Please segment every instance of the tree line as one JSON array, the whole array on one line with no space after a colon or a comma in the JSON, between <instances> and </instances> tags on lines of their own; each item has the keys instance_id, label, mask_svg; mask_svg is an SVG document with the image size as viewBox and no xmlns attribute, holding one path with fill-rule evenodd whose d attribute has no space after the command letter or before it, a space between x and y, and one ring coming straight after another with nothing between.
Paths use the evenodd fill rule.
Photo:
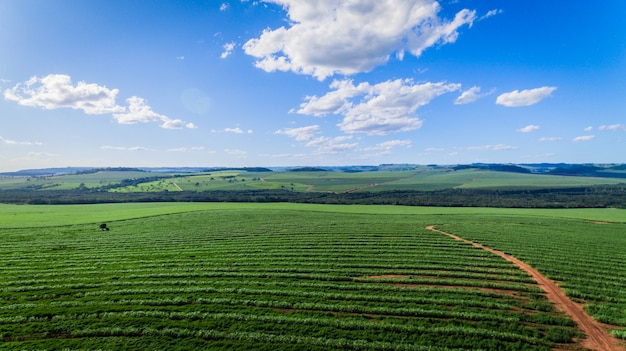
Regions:
<instances>
[{"instance_id":1,"label":"tree line","mask_svg":"<svg viewBox=\"0 0 626 351\"><path fill-rule=\"evenodd\" d=\"M230 190L167 192L133 193L108 192L101 189L44 190L0 190L0 202L18 204L80 204L136 202L283 202L329 204L376 204L414 206L475 207L542 208L603 208L607 207L626 208L626 184L562 188L520 189L516 188L447 189L432 191L410 191L404 190L372 192L363 191L347 193L305 192L296 192L285 189L267 190Z\"/></svg>"}]
</instances>

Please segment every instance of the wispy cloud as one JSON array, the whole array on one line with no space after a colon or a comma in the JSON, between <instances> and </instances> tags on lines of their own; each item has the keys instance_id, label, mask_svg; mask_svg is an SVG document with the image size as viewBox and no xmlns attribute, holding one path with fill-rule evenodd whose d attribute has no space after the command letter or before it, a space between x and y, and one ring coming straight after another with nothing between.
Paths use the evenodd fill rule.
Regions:
<instances>
[{"instance_id":1,"label":"wispy cloud","mask_svg":"<svg viewBox=\"0 0 626 351\"><path fill-rule=\"evenodd\" d=\"M479 18L479 20L483 20L496 15L503 13L503 10L501 9L494 9L487 12L487 13Z\"/></svg>"},{"instance_id":2,"label":"wispy cloud","mask_svg":"<svg viewBox=\"0 0 626 351\"><path fill-rule=\"evenodd\" d=\"M357 147L358 143L349 143L345 141L352 139L352 136L343 136L331 137L317 136L320 132L320 127L317 125L313 125L309 126L296 128L289 128L278 130L273 134L281 134L286 135L298 141L303 141L307 147L316 147L315 154L335 154L344 151L353 149Z\"/></svg>"},{"instance_id":3,"label":"wispy cloud","mask_svg":"<svg viewBox=\"0 0 626 351\"><path fill-rule=\"evenodd\" d=\"M361 151L371 152L372 151L376 151L375 155L378 156L390 154L394 148L401 147L409 148L413 145L411 140L390 140L383 142L379 143L374 146L361 149Z\"/></svg>"},{"instance_id":4,"label":"wispy cloud","mask_svg":"<svg viewBox=\"0 0 626 351\"><path fill-rule=\"evenodd\" d=\"M149 151L149 149L144 147L138 146L128 147L114 146L107 145L99 147L104 150L124 151L133 151L131 152L140 151Z\"/></svg>"},{"instance_id":5,"label":"wispy cloud","mask_svg":"<svg viewBox=\"0 0 626 351\"><path fill-rule=\"evenodd\" d=\"M46 109L52 109L67 108L79 110L89 115L112 114L118 123L127 124L156 121L162 123L161 127L168 129L195 128L194 123L186 123L179 119L172 119L166 116L154 112L150 106L145 103L144 99L134 96L126 100L128 107L121 106L116 103L116 99L119 89L111 89L97 84L80 81L74 86L69 75L57 74L51 74L41 78L34 76L24 83L19 83L12 88L4 91L5 99L16 102L21 105Z\"/></svg>"},{"instance_id":6,"label":"wispy cloud","mask_svg":"<svg viewBox=\"0 0 626 351\"><path fill-rule=\"evenodd\" d=\"M537 139L541 142L554 142L561 141L564 139L560 137L543 137L539 139Z\"/></svg>"},{"instance_id":7,"label":"wispy cloud","mask_svg":"<svg viewBox=\"0 0 626 351\"><path fill-rule=\"evenodd\" d=\"M537 103L546 98L551 96L553 91L557 90L557 87L544 86L539 88L524 90L515 90L511 92L505 93L497 97L496 104L497 104L509 107L516 107L533 105Z\"/></svg>"},{"instance_id":8,"label":"wispy cloud","mask_svg":"<svg viewBox=\"0 0 626 351\"><path fill-rule=\"evenodd\" d=\"M467 150L478 151L494 151L513 150L518 149L518 147L502 144L497 144L495 145L491 145L473 146L467 147Z\"/></svg>"},{"instance_id":9,"label":"wispy cloud","mask_svg":"<svg viewBox=\"0 0 626 351\"><path fill-rule=\"evenodd\" d=\"M229 4L227 3L222 3L220 6L220 11L225 11L229 8Z\"/></svg>"},{"instance_id":10,"label":"wispy cloud","mask_svg":"<svg viewBox=\"0 0 626 351\"><path fill-rule=\"evenodd\" d=\"M232 128L228 128L228 127L221 130L216 130L214 129L210 131L213 133L225 133L242 134L246 133L248 134L252 134L253 132L253 130L251 129L247 129L249 130L245 131L239 127Z\"/></svg>"},{"instance_id":11,"label":"wispy cloud","mask_svg":"<svg viewBox=\"0 0 626 351\"><path fill-rule=\"evenodd\" d=\"M524 127L517 130L519 132L524 133L528 133L536 131L540 129L540 127L536 125L528 125Z\"/></svg>"},{"instance_id":12,"label":"wispy cloud","mask_svg":"<svg viewBox=\"0 0 626 351\"><path fill-rule=\"evenodd\" d=\"M295 128L287 128L275 131L274 134L283 134L295 139L297 141L303 141L312 139L312 138L321 131L319 125L312 125L310 126Z\"/></svg>"},{"instance_id":13,"label":"wispy cloud","mask_svg":"<svg viewBox=\"0 0 626 351\"><path fill-rule=\"evenodd\" d=\"M598 130L603 131L626 131L626 125L622 124L615 124L611 125L602 125L598 127Z\"/></svg>"},{"instance_id":14,"label":"wispy cloud","mask_svg":"<svg viewBox=\"0 0 626 351\"><path fill-rule=\"evenodd\" d=\"M239 158L247 158L248 153L246 151L238 149L225 149L224 152L231 156Z\"/></svg>"},{"instance_id":15,"label":"wispy cloud","mask_svg":"<svg viewBox=\"0 0 626 351\"><path fill-rule=\"evenodd\" d=\"M17 141L9 139L4 138L0 136L0 143L8 145L12 145L31 146L40 146L44 144L42 142L34 141L36 142L28 141Z\"/></svg>"},{"instance_id":16,"label":"wispy cloud","mask_svg":"<svg viewBox=\"0 0 626 351\"><path fill-rule=\"evenodd\" d=\"M587 135L583 136L578 136L571 140L574 142L584 142L589 141L595 138L595 135Z\"/></svg>"},{"instance_id":17,"label":"wispy cloud","mask_svg":"<svg viewBox=\"0 0 626 351\"><path fill-rule=\"evenodd\" d=\"M406 52L418 57L429 47L455 42L459 36L458 29L465 25L471 25L476 18L476 12L468 9L461 10L450 20L439 18L440 4L434 0L412 1L396 0L363 2L359 4L343 1L325 1L326 6L312 6L310 2L298 0L271 0L288 12L289 26L276 29L267 29L257 38L251 39L243 45L245 53L257 58L255 66L268 72L279 71L291 71L298 74L311 75L321 80L336 74L348 75L368 71L387 62L394 53L401 60Z\"/></svg>"},{"instance_id":18,"label":"wispy cloud","mask_svg":"<svg viewBox=\"0 0 626 351\"><path fill-rule=\"evenodd\" d=\"M480 91L480 87L476 86L474 86L462 92L460 96L458 96L456 100L455 99L454 104L468 104L474 102L483 97L490 95L493 91L481 94Z\"/></svg>"},{"instance_id":19,"label":"wispy cloud","mask_svg":"<svg viewBox=\"0 0 626 351\"><path fill-rule=\"evenodd\" d=\"M322 96L309 96L296 112L300 114L319 116L330 114L343 115L343 121L337 125L346 133L362 133L370 135L385 135L396 132L410 131L421 127L422 121L414 115L418 108L427 104L437 96L460 89L460 85L441 82L416 84L410 79L396 79L372 85L366 82L355 85L352 80L335 81L329 86L333 90Z\"/></svg>"},{"instance_id":20,"label":"wispy cloud","mask_svg":"<svg viewBox=\"0 0 626 351\"><path fill-rule=\"evenodd\" d=\"M413 144L411 140L391 140L380 143L373 147L367 148L365 149L374 150L387 150L398 147L409 147Z\"/></svg>"}]
</instances>

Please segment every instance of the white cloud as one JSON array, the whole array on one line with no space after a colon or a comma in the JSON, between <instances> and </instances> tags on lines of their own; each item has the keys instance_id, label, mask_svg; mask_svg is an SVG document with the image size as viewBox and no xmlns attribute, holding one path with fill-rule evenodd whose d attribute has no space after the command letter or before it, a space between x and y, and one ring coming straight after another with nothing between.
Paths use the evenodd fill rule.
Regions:
<instances>
[{"instance_id":1,"label":"white cloud","mask_svg":"<svg viewBox=\"0 0 626 351\"><path fill-rule=\"evenodd\" d=\"M229 4L227 3L222 3L220 6L220 11L225 11L229 8Z\"/></svg>"},{"instance_id":2,"label":"white cloud","mask_svg":"<svg viewBox=\"0 0 626 351\"><path fill-rule=\"evenodd\" d=\"M101 146L101 149L106 150L125 151L149 151L149 149L144 147L138 146L131 147L127 147L111 146L107 145L105 146Z\"/></svg>"},{"instance_id":3,"label":"white cloud","mask_svg":"<svg viewBox=\"0 0 626 351\"><path fill-rule=\"evenodd\" d=\"M490 17L494 16L498 14L500 14L504 11L501 9L495 9L487 12L486 14L479 18L479 20L483 20Z\"/></svg>"},{"instance_id":4,"label":"white cloud","mask_svg":"<svg viewBox=\"0 0 626 351\"><path fill-rule=\"evenodd\" d=\"M462 92L462 94L453 102L456 104L466 104L471 103L476 101L480 98L491 94L491 92L480 94L480 87L476 86L473 86L473 87L466 90Z\"/></svg>"},{"instance_id":5,"label":"white cloud","mask_svg":"<svg viewBox=\"0 0 626 351\"><path fill-rule=\"evenodd\" d=\"M430 147L425 149L426 152L442 152L446 150L443 148Z\"/></svg>"},{"instance_id":6,"label":"white cloud","mask_svg":"<svg viewBox=\"0 0 626 351\"><path fill-rule=\"evenodd\" d=\"M12 88L4 91L4 97L8 100L14 101L21 105L49 109L68 108L80 110L87 114L103 114L119 112L123 112L125 108L116 104L115 99L120 90L116 89L111 89L95 84L89 84L82 81L73 86L70 76L61 74L51 74L42 78L34 76L24 83L19 83Z\"/></svg>"},{"instance_id":7,"label":"white cloud","mask_svg":"<svg viewBox=\"0 0 626 351\"><path fill-rule=\"evenodd\" d=\"M467 148L468 150L477 151L495 151L510 150L519 149L516 147L503 144L498 144L496 145L489 145L475 146L471 146Z\"/></svg>"},{"instance_id":8,"label":"white cloud","mask_svg":"<svg viewBox=\"0 0 626 351\"><path fill-rule=\"evenodd\" d=\"M91 83L89 84L81 81L74 85L69 75L57 74L51 74L42 78L34 76L24 83L19 83L12 88L4 91L5 99L16 102L21 105L48 109L69 108L82 111L86 114L92 115L112 113L114 118L121 124L131 124L142 122L158 121L163 122L162 127L167 129L196 128L193 123L185 123L178 119L171 119L166 116L155 113L145 102L144 99L134 96L126 100L128 108L119 105L115 102L119 89L111 89Z\"/></svg>"},{"instance_id":9,"label":"white cloud","mask_svg":"<svg viewBox=\"0 0 626 351\"><path fill-rule=\"evenodd\" d=\"M295 139L297 141L306 141L305 146L310 147L315 147L316 149L315 154L335 154L344 151L356 148L357 143L348 143L344 142L353 138L350 136L342 136L332 137L317 136L320 132L320 127L316 125L296 128L287 128L276 131L274 134L283 134Z\"/></svg>"},{"instance_id":10,"label":"white cloud","mask_svg":"<svg viewBox=\"0 0 626 351\"><path fill-rule=\"evenodd\" d=\"M563 139L559 137L543 137L538 140L541 142L551 142L562 141Z\"/></svg>"},{"instance_id":11,"label":"white cloud","mask_svg":"<svg viewBox=\"0 0 626 351\"><path fill-rule=\"evenodd\" d=\"M353 149L357 147L358 143L349 143L343 142L353 138L350 136L326 137L319 137L313 138L307 142L306 146L312 147L316 147L315 153L318 154L337 154L337 153Z\"/></svg>"},{"instance_id":12,"label":"white cloud","mask_svg":"<svg viewBox=\"0 0 626 351\"><path fill-rule=\"evenodd\" d=\"M558 88L556 87L543 86L543 87L519 91L520 90L515 90L511 92L505 93L497 97L496 104L511 107L527 106L535 104L546 98L551 96L552 92Z\"/></svg>"},{"instance_id":13,"label":"white cloud","mask_svg":"<svg viewBox=\"0 0 626 351\"><path fill-rule=\"evenodd\" d=\"M7 139L4 138L0 136L0 143L11 145L31 146L40 146L44 144L41 142L22 141L18 141Z\"/></svg>"},{"instance_id":14,"label":"white cloud","mask_svg":"<svg viewBox=\"0 0 626 351\"><path fill-rule=\"evenodd\" d=\"M611 125L602 125L597 128L601 131L617 131L621 130L626 131L626 125L622 124L615 124Z\"/></svg>"},{"instance_id":15,"label":"white cloud","mask_svg":"<svg viewBox=\"0 0 626 351\"><path fill-rule=\"evenodd\" d=\"M229 133L242 134L244 133L242 129L238 127L234 128L225 128L224 131L225 132Z\"/></svg>"},{"instance_id":16,"label":"white cloud","mask_svg":"<svg viewBox=\"0 0 626 351\"><path fill-rule=\"evenodd\" d=\"M225 152L229 155L239 158L246 158L248 153L246 151L238 149L225 149L224 152Z\"/></svg>"},{"instance_id":17,"label":"white cloud","mask_svg":"<svg viewBox=\"0 0 626 351\"><path fill-rule=\"evenodd\" d=\"M397 147L409 147L413 144L411 140L389 140L391 141L386 141L378 144L372 147L368 147L363 149L365 151L379 151L377 150L385 151L389 151L394 148Z\"/></svg>"},{"instance_id":18,"label":"white cloud","mask_svg":"<svg viewBox=\"0 0 626 351\"><path fill-rule=\"evenodd\" d=\"M524 133L528 133L536 131L540 129L540 127L536 125L529 125L517 130L519 132Z\"/></svg>"},{"instance_id":19,"label":"white cloud","mask_svg":"<svg viewBox=\"0 0 626 351\"><path fill-rule=\"evenodd\" d=\"M584 131L588 132L593 130L593 127L591 126L587 126L589 127L584 128Z\"/></svg>"},{"instance_id":20,"label":"white cloud","mask_svg":"<svg viewBox=\"0 0 626 351\"><path fill-rule=\"evenodd\" d=\"M593 135L586 135L584 136L578 136L571 140L574 142L582 142L589 141L595 138L595 136Z\"/></svg>"},{"instance_id":21,"label":"white cloud","mask_svg":"<svg viewBox=\"0 0 626 351\"><path fill-rule=\"evenodd\" d=\"M407 1L400 0L374 1L370 0L356 1L328 0L307 1L297 0L265 0L281 6L287 13L289 20L288 28L265 29L260 36L245 43L243 47L246 54L257 58L256 66L268 72L279 70L314 76L322 80L337 73L345 75L370 71L375 67L386 63L394 53L401 60L406 50L419 58L424 50L435 45L455 42L458 36L458 30L461 26L472 23L476 18L476 12L465 9L458 12L452 20L444 20L439 17L440 5L434 0Z\"/></svg>"},{"instance_id":22,"label":"white cloud","mask_svg":"<svg viewBox=\"0 0 626 351\"><path fill-rule=\"evenodd\" d=\"M223 60L224 59L231 55L235 47L235 43L233 42L229 43L227 43L223 45L223 47L224 51L223 51L220 56Z\"/></svg>"},{"instance_id":23,"label":"white cloud","mask_svg":"<svg viewBox=\"0 0 626 351\"><path fill-rule=\"evenodd\" d=\"M448 84L443 82L415 84L409 79L388 81L373 85L366 82L355 86L351 80L334 81L330 86L334 90L321 97L313 96L308 96L305 103L301 104L296 113L317 116L322 116L328 114L336 114L343 115L345 119L338 125L345 133L363 133L371 135L385 135L395 132L408 131L420 128L423 122L413 115L419 107L427 104L436 97L445 93L460 89L460 84Z\"/></svg>"},{"instance_id":24,"label":"white cloud","mask_svg":"<svg viewBox=\"0 0 626 351\"><path fill-rule=\"evenodd\" d=\"M173 148L166 150L169 152L186 152L187 150L187 148L185 147L181 147L177 148Z\"/></svg>"},{"instance_id":25,"label":"white cloud","mask_svg":"<svg viewBox=\"0 0 626 351\"><path fill-rule=\"evenodd\" d=\"M312 139L314 135L319 133L320 129L319 125L313 125L309 126L296 128L287 128L278 130L273 134L283 134L293 138L298 141L304 141Z\"/></svg>"},{"instance_id":26,"label":"white cloud","mask_svg":"<svg viewBox=\"0 0 626 351\"><path fill-rule=\"evenodd\" d=\"M171 119L164 115L159 114L153 111L151 107L145 103L145 100L134 95L133 97L126 99L128 106L128 112L122 113L116 113L112 115L120 124L131 124L158 121L163 122L161 127L167 129L195 128L194 123L186 123L179 119Z\"/></svg>"},{"instance_id":27,"label":"white cloud","mask_svg":"<svg viewBox=\"0 0 626 351\"><path fill-rule=\"evenodd\" d=\"M393 148L399 147L403 147L410 148L412 145L412 141L408 140L390 140L378 144L372 147L367 147L360 150L365 151L377 151L376 156L380 156L390 154Z\"/></svg>"}]
</instances>

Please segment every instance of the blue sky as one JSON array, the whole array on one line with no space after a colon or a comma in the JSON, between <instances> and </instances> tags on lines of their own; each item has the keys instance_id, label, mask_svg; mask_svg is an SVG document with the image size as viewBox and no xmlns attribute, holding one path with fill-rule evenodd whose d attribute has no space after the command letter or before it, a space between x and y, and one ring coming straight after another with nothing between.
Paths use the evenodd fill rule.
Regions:
<instances>
[{"instance_id":1,"label":"blue sky","mask_svg":"<svg viewBox=\"0 0 626 351\"><path fill-rule=\"evenodd\" d=\"M348 1L252 0L212 1L2 0L0 8L0 171L65 166L234 166L371 165L386 163L447 164L482 162L525 163L545 162L596 163L626 163L626 24L626 2L619 0L589 1L359 0Z\"/></svg>"}]
</instances>

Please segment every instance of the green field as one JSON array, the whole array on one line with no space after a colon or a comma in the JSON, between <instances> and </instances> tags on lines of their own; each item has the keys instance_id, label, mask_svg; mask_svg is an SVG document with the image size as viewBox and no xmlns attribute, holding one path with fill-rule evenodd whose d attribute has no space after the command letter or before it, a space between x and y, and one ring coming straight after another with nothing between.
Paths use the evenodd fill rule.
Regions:
<instances>
[{"instance_id":1,"label":"green field","mask_svg":"<svg viewBox=\"0 0 626 351\"><path fill-rule=\"evenodd\" d=\"M435 169L424 166L413 170L362 172L251 172L243 170L232 170L183 174L169 174L133 171L102 171L86 174L72 174L44 177L12 177L0 178L0 190L32 189L37 190L103 189L114 192L161 192L231 190L237 191L255 189L274 190L279 189L300 192L330 192L337 193L367 191L379 192L384 191L411 190L427 191L457 188L553 188L624 184L624 178L582 177L530 174L492 171L476 169L466 169L454 171L450 169ZM124 182L133 184L125 185Z\"/></svg>"},{"instance_id":2,"label":"green field","mask_svg":"<svg viewBox=\"0 0 626 351\"><path fill-rule=\"evenodd\" d=\"M626 251L626 210L609 209L579 210L547 210L308 205L302 204L158 203L55 206L0 205L0 268L0 337L2 349L187 349L320 350L447 350L451 349L520 350L574 349L573 339L581 336L574 323L551 305L531 278L507 261L467 244L425 229L428 224L521 257L561 284L573 298L584 301L590 314L617 327L626 327L626 266L622 260ZM99 223L106 222L111 231L100 231Z\"/></svg>"}]
</instances>

